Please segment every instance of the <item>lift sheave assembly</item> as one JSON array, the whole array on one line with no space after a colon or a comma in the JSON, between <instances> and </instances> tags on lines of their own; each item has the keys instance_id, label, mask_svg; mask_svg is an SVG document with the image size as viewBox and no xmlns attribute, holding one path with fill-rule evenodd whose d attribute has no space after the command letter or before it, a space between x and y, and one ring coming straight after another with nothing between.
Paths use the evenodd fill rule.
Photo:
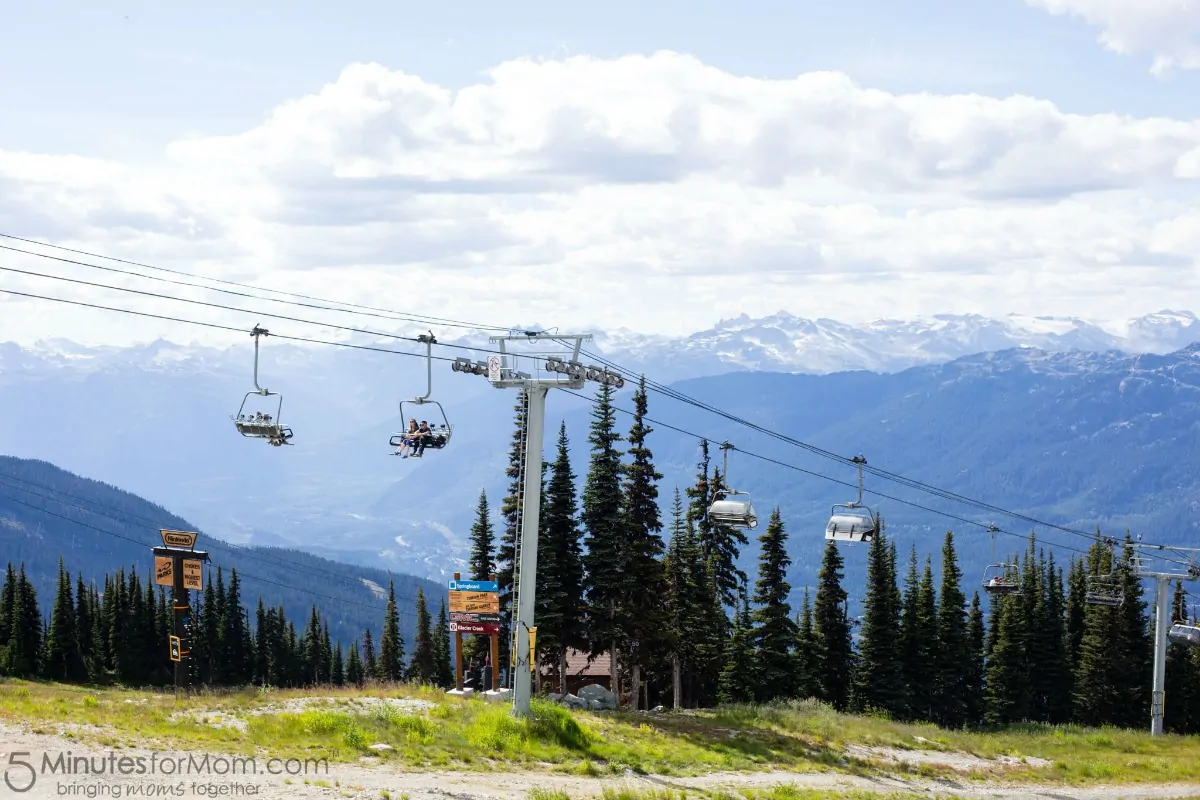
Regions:
<instances>
[{"instance_id":1,"label":"lift sheave assembly","mask_svg":"<svg viewBox=\"0 0 1200 800\"><path fill-rule=\"evenodd\" d=\"M282 394L272 392L260 386L258 378L259 350L259 337L269 335L269 331L256 325L250 334L254 340L254 380L255 390L248 392L245 396L237 414L231 416L239 433L248 438L264 439L273 446L290 445L293 434L290 428L281 425ZM265 397L273 396L278 398L274 415L261 411L246 413L246 405L251 397L256 395Z\"/></svg>"}]
</instances>

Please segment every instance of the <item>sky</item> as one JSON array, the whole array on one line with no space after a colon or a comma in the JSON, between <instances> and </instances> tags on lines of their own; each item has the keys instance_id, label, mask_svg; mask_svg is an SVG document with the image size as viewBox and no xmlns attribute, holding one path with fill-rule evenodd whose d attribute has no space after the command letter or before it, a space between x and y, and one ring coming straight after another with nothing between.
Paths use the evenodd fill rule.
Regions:
<instances>
[{"instance_id":1,"label":"sky","mask_svg":"<svg viewBox=\"0 0 1200 800\"><path fill-rule=\"evenodd\" d=\"M180 10L154 2L42 2L7 7L0 39L0 233L223 280L489 325L539 325L681 335L742 314L790 313L853 322L944 313L1064 315L1105 323L1168 308L1200 310L1200 0L844 0L840 2L533 2L211 2ZM148 270L8 240L0 244L85 264L0 249L0 288L241 327L258 322L253 315L57 280L67 278L256 309L265 304L93 268ZM59 336L90 344L228 338L231 334L0 293L0 340L26 342Z\"/></svg>"}]
</instances>

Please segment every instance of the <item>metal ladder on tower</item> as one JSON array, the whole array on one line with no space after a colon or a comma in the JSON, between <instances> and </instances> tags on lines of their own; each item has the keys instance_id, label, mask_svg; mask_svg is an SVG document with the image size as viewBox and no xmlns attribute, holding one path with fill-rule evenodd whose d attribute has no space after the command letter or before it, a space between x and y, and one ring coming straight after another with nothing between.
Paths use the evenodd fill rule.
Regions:
<instances>
[{"instance_id":1,"label":"metal ladder on tower","mask_svg":"<svg viewBox=\"0 0 1200 800\"><path fill-rule=\"evenodd\" d=\"M514 552L512 564L512 587L510 603L511 614L510 639L510 666L514 669L525 665L524 659L517 659L517 630L519 625L520 591L519 579L520 571L522 534L524 518L525 485L528 439L529 394L522 389L521 394L522 409L521 414L521 441L520 450L521 456L517 475L518 487L516 498L516 521L514 535Z\"/></svg>"}]
</instances>

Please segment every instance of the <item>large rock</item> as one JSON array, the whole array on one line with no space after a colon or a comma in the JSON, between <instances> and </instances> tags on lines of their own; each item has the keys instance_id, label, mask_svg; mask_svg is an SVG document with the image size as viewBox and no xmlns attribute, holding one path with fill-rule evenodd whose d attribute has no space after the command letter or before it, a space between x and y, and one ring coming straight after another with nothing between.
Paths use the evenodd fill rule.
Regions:
<instances>
[{"instance_id":1,"label":"large rock","mask_svg":"<svg viewBox=\"0 0 1200 800\"><path fill-rule=\"evenodd\" d=\"M600 684L590 684L579 689L579 698L588 701L590 707L596 710L614 710L618 708L616 695Z\"/></svg>"}]
</instances>

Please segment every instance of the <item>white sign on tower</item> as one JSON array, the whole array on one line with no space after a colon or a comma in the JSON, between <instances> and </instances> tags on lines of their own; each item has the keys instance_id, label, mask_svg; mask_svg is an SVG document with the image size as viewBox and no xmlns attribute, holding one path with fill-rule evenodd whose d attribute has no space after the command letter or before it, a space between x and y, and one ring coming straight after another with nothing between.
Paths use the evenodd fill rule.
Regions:
<instances>
[{"instance_id":1,"label":"white sign on tower","mask_svg":"<svg viewBox=\"0 0 1200 800\"><path fill-rule=\"evenodd\" d=\"M488 357L488 377L489 381L496 381L500 380L501 374L501 360L500 356L494 355Z\"/></svg>"}]
</instances>

